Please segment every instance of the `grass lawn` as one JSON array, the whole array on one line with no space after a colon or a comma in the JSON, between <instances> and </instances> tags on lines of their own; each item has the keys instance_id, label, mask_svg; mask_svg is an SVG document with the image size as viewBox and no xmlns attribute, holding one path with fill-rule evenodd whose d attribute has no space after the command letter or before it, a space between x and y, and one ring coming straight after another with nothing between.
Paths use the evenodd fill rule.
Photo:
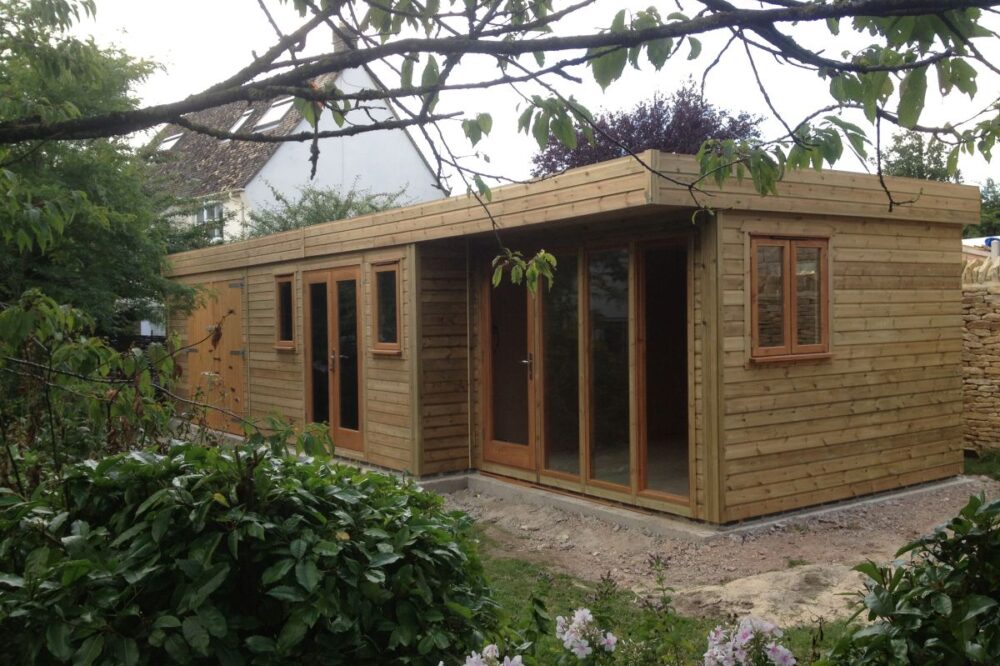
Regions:
<instances>
[{"instance_id":1,"label":"grass lawn","mask_svg":"<svg viewBox=\"0 0 1000 666\"><path fill-rule=\"evenodd\" d=\"M569 615L575 608L588 607L599 617L610 618L606 627L622 639L643 639L649 636L663 614L639 602L629 590L598 590L604 586L580 580L537 564L520 560L489 555L489 549L484 549L483 562L497 600L513 623L526 620L530 609L529 599L533 592L540 591L553 621L557 615ZM706 648L707 635L716 625L728 623L726 618L704 619L675 616L669 650L673 653L667 663L700 664ZM813 639L817 632L815 627L785 628L784 644L794 652L800 664L810 664ZM540 643L540 663L553 663L562 646L552 635ZM818 648L825 650L840 633L844 623L839 622L826 627Z\"/></svg>"},{"instance_id":2,"label":"grass lawn","mask_svg":"<svg viewBox=\"0 0 1000 666\"><path fill-rule=\"evenodd\" d=\"M1000 452L993 451L977 457L968 455L965 460L965 473L971 475L985 475L995 479L1000 480Z\"/></svg>"}]
</instances>

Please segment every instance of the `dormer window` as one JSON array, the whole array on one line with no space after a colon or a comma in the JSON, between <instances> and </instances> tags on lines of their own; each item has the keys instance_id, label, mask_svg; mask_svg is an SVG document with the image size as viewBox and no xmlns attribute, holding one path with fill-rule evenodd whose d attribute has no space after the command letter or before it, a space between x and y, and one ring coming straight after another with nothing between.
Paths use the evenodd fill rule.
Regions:
<instances>
[{"instance_id":1,"label":"dormer window","mask_svg":"<svg viewBox=\"0 0 1000 666\"><path fill-rule=\"evenodd\" d=\"M244 112L228 130L229 133L235 133L241 129L242 127L253 113L253 109L249 109Z\"/></svg>"},{"instance_id":2,"label":"dormer window","mask_svg":"<svg viewBox=\"0 0 1000 666\"><path fill-rule=\"evenodd\" d=\"M183 133L178 133L168 136L161 141L156 150L162 151L166 151L171 149L176 145L183 135Z\"/></svg>"},{"instance_id":3,"label":"dormer window","mask_svg":"<svg viewBox=\"0 0 1000 666\"><path fill-rule=\"evenodd\" d=\"M293 101L293 97L287 97L275 101L257 122L254 129L260 131L273 128L283 119L291 107Z\"/></svg>"}]
</instances>

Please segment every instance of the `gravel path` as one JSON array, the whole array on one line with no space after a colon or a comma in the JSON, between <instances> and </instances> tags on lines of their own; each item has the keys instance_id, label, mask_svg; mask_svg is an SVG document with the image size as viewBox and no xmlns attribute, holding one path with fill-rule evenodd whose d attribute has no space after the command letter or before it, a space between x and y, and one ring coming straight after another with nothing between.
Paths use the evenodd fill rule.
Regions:
<instances>
[{"instance_id":1,"label":"gravel path","mask_svg":"<svg viewBox=\"0 0 1000 666\"><path fill-rule=\"evenodd\" d=\"M624 526L555 509L461 491L445 496L449 507L467 512L485 527L493 554L540 562L592 582L608 572L622 586L643 594L653 583L647 560L655 553L667 562L667 583L676 591L675 604L684 613L711 616L752 612L788 624L845 615L850 593L860 589L860 578L850 568L868 558L882 563L892 559L899 547L950 519L966 502L970 494L985 492L990 499L1000 496L1000 483L985 477L965 477L964 482L814 515L792 516L773 524L693 541L645 533Z\"/></svg>"}]
</instances>

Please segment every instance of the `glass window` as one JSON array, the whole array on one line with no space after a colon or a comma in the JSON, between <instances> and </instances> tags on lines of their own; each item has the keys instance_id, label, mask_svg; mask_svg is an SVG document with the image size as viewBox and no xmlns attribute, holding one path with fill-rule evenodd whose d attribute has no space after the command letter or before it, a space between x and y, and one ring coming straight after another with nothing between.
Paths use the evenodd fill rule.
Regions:
<instances>
[{"instance_id":1,"label":"glass window","mask_svg":"<svg viewBox=\"0 0 1000 666\"><path fill-rule=\"evenodd\" d=\"M828 310L829 282L827 274L828 239L803 239L772 237L753 237L751 241L751 299L752 357L757 358L823 353L829 352Z\"/></svg>"},{"instance_id":2,"label":"glass window","mask_svg":"<svg viewBox=\"0 0 1000 666\"><path fill-rule=\"evenodd\" d=\"M294 303L293 276L276 276L276 346L280 348L292 349L295 345L294 330Z\"/></svg>"},{"instance_id":3,"label":"glass window","mask_svg":"<svg viewBox=\"0 0 1000 666\"><path fill-rule=\"evenodd\" d=\"M629 250L624 248L598 251L587 254L587 265L589 317L590 405L591 448L590 453L590 474L593 479L626 486L630 485L630 443L629 314Z\"/></svg>"},{"instance_id":4,"label":"glass window","mask_svg":"<svg viewBox=\"0 0 1000 666\"><path fill-rule=\"evenodd\" d=\"M580 373L578 352L579 330L579 299L578 258L576 254L557 252L558 275L553 284L541 283L538 288L542 302L544 392L544 436L545 466L547 470L579 475L580 444L579 411L579 393Z\"/></svg>"},{"instance_id":5,"label":"glass window","mask_svg":"<svg viewBox=\"0 0 1000 666\"><path fill-rule=\"evenodd\" d=\"M399 327L400 298L399 281L399 262L392 262L373 266L373 279L374 303L373 312L374 338L373 349L377 351L397 352L401 350Z\"/></svg>"},{"instance_id":6,"label":"glass window","mask_svg":"<svg viewBox=\"0 0 1000 666\"><path fill-rule=\"evenodd\" d=\"M285 116L291 107L293 101L293 97L287 97L274 102L257 122L254 129L259 131L269 129L277 125Z\"/></svg>"},{"instance_id":7,"label":"glass window","mask_svg":"<svg viewBox=\"0 0 1000 666\"><path fill-rule=\"evenodd\" d=\"M177 133L166 137L161 141L157 148L160 151L166 151L172 149L179 141L182 137L184 133Z\"/></svg>"}]
</instances>

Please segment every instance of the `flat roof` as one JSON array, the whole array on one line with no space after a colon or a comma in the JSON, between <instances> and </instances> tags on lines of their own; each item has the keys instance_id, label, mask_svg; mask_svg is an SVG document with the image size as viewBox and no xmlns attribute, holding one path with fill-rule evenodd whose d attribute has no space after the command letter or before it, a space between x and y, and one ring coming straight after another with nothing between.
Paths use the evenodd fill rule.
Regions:
<instances>
[{"instance_id":1,"label":"flat roof","mask_svg":"<svg viewBox=\"0 0 1000 666\"><path fill-rule=\"evenodd\" d=\"M980 199L978 187L903 178L885 178L896 200L910 202L889 211L889 200L876 175L837 171L791 171L777 186L778 196L757 195L749 178L740 183L732 179L720 189L707 179L696 194L672 179L684 183L696 180L699 168L693 156L647 151L639 156L648 168L631 156L571 170L555 176L496 188L487 207L500 230L531 227L559 221L606 219L657 209L672 210L694 209L699 203L719 212L733 210L840 217L856 217L963 225L979 223ZM467 236L492 231L492 221L475 197L468 194L290 231L171 255L168 276L177 277L434 240Z\"/></svg>"}]
</instances>

